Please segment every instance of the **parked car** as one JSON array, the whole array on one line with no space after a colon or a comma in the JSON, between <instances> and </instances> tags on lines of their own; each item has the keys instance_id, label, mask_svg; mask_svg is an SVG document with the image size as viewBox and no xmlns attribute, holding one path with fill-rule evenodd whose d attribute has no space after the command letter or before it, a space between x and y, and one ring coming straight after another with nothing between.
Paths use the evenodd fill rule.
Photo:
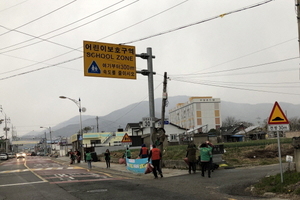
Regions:
<instances>
[{"instance_id":1,"label":"parked car","mask_svg":"<svg viewBox=\"0 0 300 200\"><path fill-rule=\"evenodd\" d=\"M8 158L8 154L6 153L1 153L0 156L0 160L7 160Z\"/></svg>"},{"instance_id":2,"label":"parked car","mask_svg":"<svg viewBox=\"0 0 300 200\"><path fill-rule=\"evenodd\" d=\"M25 158L26 156L27 155L23 152L20 152L16 154L16 158L18 159L19 158Z\"/></svg>"},{"instance_id":3,"label":"parked car","mask_svg":"<svg viewBox=\"0 0 300 200\"><path fill-rule=\"evenodd\" d=\"M8 154L8 158L15 158L16 156L16 154L12 152L8 152L10 153L6 153Z\"/></svg>"},{"instance_id":4,"label":"parked car","mask_svg":"<svg viewBox=\"0 0 300 200\"><path fill-rule=\"evenodd\" d=\"M36 156L36 153L35 152L31 152L31 156Z\"/></svg>"}]
</instances>

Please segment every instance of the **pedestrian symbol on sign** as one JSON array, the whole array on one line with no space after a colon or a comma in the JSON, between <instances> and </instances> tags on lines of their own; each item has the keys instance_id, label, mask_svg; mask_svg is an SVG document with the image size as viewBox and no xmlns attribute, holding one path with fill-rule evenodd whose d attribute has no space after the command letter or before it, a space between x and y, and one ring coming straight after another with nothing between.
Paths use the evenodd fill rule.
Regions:
<instances>
[{"instance_id":1,"label":"pedestrian symbol on sign","mask_svg":"<svg viewBox=\"0 0 300 200\"><path fill-rule=\"evenodd\" d=\"M100 74L101 72L101 71L96 62L94 61L93 61L88 69L88 73L93 73Z\"/></svg>"}]
</instances>

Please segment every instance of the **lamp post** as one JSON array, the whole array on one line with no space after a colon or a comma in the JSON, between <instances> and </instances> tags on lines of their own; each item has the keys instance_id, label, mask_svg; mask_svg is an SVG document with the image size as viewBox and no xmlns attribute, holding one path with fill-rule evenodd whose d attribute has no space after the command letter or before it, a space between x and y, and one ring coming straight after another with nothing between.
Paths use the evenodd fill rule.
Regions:
<instances>
[{"instance_id":1,"label":"lamp post","mask_svg":"<svg viewBox=\"0 0 300 200\"><path fill-rule=\"evenodd\" d=\"M82 109L81 105L81 101L80 97L78 101L74 99L67 97L63 96L59 96L59 98L64 99L68 99L72 101L77 105L79 109L80 121L80 133L79 144L81 148L81 155L84 155L83 137L82 121L82 117L81 113L86 111L86 108L83 107ZM83 160L83 157L85 156L81 156L81 160Z\"/></svg>"},{"instance_id":2,"label":"lamp post","mask_svg":"<svg viewBox=\"0 0 300 200\"><path fill-rule=\"evenodd\" d=\"M52 154L52 134L51 127L45 127L41 126L40 128L45 128L49 130L50 136L50 154ZM46 135L45 133L45 137L46 139ZM46 141L47 143L47 140Z\"/></svg>"}]
</instances>

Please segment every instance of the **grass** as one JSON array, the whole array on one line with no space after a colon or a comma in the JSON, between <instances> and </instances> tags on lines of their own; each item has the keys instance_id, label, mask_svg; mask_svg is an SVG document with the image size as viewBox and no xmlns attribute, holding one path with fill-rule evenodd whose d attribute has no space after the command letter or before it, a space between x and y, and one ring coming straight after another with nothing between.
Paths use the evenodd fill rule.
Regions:
<instances>
[{"instance_id":1,"label":"grass","mask_svg":"<svg viewBox=\"0 0 300 200\"><path fill-rule=\"evenodd\" d=\"M281 174L278 174L274 176L266 177L260 180L260 182L254 185L254 193L260 195L261 195L266 192L272 192L278 194L300 195L300 181L299 183L300 177L300 172L295 172L287 171L283 173L283 183L281 183Z\"/></svg>"}]
</instances>

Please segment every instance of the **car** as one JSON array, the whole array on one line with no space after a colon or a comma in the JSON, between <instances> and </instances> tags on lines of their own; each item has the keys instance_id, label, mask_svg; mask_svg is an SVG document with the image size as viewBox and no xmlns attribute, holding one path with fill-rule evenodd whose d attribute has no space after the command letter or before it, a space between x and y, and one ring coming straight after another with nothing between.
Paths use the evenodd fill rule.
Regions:
<instances>
[{"instance_id":1,"label":"car","mask_svg":"<svg viewBox=\"0 0 300 200\"><path fill-rule=\"evenodd\" d=\"M8 154L8 158L15 158L16 156L16 154L12 152L8 152L10 153L6 153Z\"/></svg>"},{"instance_id":2,"label":"car","mask_svg":"<svg viewBox=\"0 0 300 200\"><path fill-rule=\"evenodd\" d=\"M35 152L31 152L31 156L36 156L36 153Z\"/></svg>"},{"instance_id":3,"label":"car","mask_svg":"<svg viewBox=\"0 0 300 200\"><path fill-rule=\"evenodd\" d=\"M7 160L8 158L8 154L6 153L0 153L0 160Z\"/></svg>"},{"instance_id":4,"label":"car","mask_svg":"<svg viewBox=\"0 0 300 200\"><path fill-rule=\"evenodd\" d=\"M18 159L19 158L25 158L26 156L26 154L22 152L20 152L16 154L16 158Z\"/></svg>"}]
</instances>

